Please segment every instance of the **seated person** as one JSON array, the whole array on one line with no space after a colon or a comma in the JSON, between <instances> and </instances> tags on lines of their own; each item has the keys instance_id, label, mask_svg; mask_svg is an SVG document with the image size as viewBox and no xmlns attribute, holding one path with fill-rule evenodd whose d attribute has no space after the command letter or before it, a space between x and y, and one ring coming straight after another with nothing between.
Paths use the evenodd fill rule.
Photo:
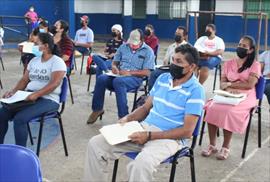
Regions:
<instances>
[{"instance_id":1,"label":"seated person","mask_svg":"<svg viewBox=\"0 0 270 182\"><path fill-rule=\"evenodd\" d=\"M207 24L205 32L205 36L200 37L195 43L194 47L198 50L200 54L200 58L198 74L200 83L202 84L207 80L209 73L209 69L212 69L218 65L221 61L222 55L225 49L225 45L223 40L219 37L215 35L216 33L216 26L213 24Z\"/></svg>"},{"instance_id":2,"label":"seated person","mask_svg":"<svg viewBox=\"0 0 270 182\"><path fill-rule=\"evenodd\" d=\"M42 33L47 33L49 31L48 22L48 21L44 19L40 19L42 20L39 22L39 32Z\"/></svg>"},{"instance_id":3,"label":"seated person","mask_svg":"<svg viewBox=\"0 0 270 182\"><path fill-rule=\"evenodd\" d=\"M221 78L221 89L234 93L246 93L248 97L237 105L232 105L222 104L216 103L211 100L207 102L205 109L206 111L205 120L208 124L208 128L210 144L209 144L208 148L202 151L202 155L206 157L210 156L218 151L216 145L216 134L218 128L223 128L224 136L222 147L219 151L216 157L220 160L224 160L228 158L230 150L229 151L232 134L235 133L244 133L248 124L249 117L249 113L251 108L257 105L256 96L256 91L255 86L261 74L261 70L260 63L255 60L256 55L255 42L253 38L249 36L243 36L240 40L236 52L238 57L231 60L225 62L224 67Z\"/></svg>"},{"instance_id":4,"label":"seated person","mask_svg":"<svg viewBox=\"0 0 270 182\"><path fill-rule=\"evenodd\" d=\"M144 41L147 45L151 47L154 52L154 54L159 43L159 41L155 34L153 25L149 24L148 23L145 27L144 36Z\"/></svg>"},{"instance_id":5,"label":"seated person","mask_svg":"<svg viewBox=\"0 0 270 182\"><path fill-rule=\"evenodd\" d=\"M149 78L148 86L148 90L150 91L154 84L156 80L162 73L169 72L169 65L172 61L172 57L174 53L175 48L181 45L186 44L187 44L186 40L187 36L187 32L185 27L179 26L178 26L175 32L175 39L174 37L175 42L168 47L163 61L164 68L163 66L151 72L151 74Z\"/></svg>"},{"instance_id":6,"label":"seated person","mask_svg":"<svg viewBox=\"0 0 270 182\"><path fill-rule=\"evenodd\" d=\"M55 52L55 47L53 42L53 38L50 34L46 33L38 33L37 44L39 48L42 53L42 57L35 57L30 61L24 74L20 81L17 84L11 91L5 93L3 97L6 98L11 97L16 91L21 90L26 90L34 92L25 99L29 101L33 101L35 102L31 105L26 106L17 111L6 108L4 106L0 108L0 144L4 144L4 139L8 129L8 121L13 121L15 137L15 141L17 145L26 146L28 134L27 124L30 120L47 112L57 111L59 107L59 95L61 91L61 84L66 71L66 67L62 59L54 54Z\"/></svg>"},{"instance_id":7,"label":"seated person","mask_svg":"<svg viewBox=\"0 0 270 182\"><path fill-rule=\"evenodd\" d=\"M262 66L263 74L266 80L265 90L264 92L267 97L269 105L270 103L270 50L264 52L259 56L259 60L262 64Z\"/></svg>"},{"instance_id":8,"label":"seated person","mask_svg":"<svg viewBox=\"0 0 270 182\"><path fill-rule=\"evenodd\" d=\"M106 46L104 51L105 55L100 55L96 54L92 56L94 62L95 62L97 66L96 71L96 77L97 77L102 74L103 71L106 72L111 69L112 60L118 48L123 44L122 31L122 26L118 24L114 24L111 29L113 38L107 41Z\"/></svg>"},{"instance_id":9,"label":"seated person","mask_svg":"<svg viewBox=\"0 0 270 182\"><path fill-rule=\"evenodd\" d=\"M53 34L54 32L54 42L57 46L59 51L59 53L62 59L64 60L67 67L67 72L68 76L70 74L72 69L73 69L73 64L72 59L73 59L72 55L73 55L74 46L72 41L68 35L69 25L66 21L62 20L59 20L55 22L54 26L53 30L54 28Z\"/></svg>"},{"instance_id":10,"label":"seated person","mask_svg":"<svg viewBox=\"0 0 270 182\"><path fill-rule=\"evenodd\" d=\"M82 28L78 30L77 31L75 36L74 43L76 50L80 52L80 53L84 55L88 55L89 54L94 42L94 34L92 30L88 27L89 20L88 16L85 15L80 18L81 20L81 26Z\"/></svg>"},{"instance_id":11,"label":"seated person","mask_svg":"<svg viewBox=\"0 0 270 182\"><path fill-rule=\"evenodd\" d=\"M202 112L203 108L205 94L203 88L193 73L197 66L198 62L198 50L187 44L176 48L173 61L170 66L170 73L165 73L160 76L151 91L149 96L144 105L138 108L130 114L119 120L120 123L124 124L131 121L140 121L145 130L144 132L135 132L128 137L132 140L116 145L110 145L101 134L91 138L88 144L86 155L84 175L84 181L107 181L108 167L109 160L115 160L119 158L126 152L135 151L140 152L135 159L127 165L128 181L153 181L153 173L161 162L171 156L177 151L186 145L186 139L191 137L197 122Z\"/></svg>"},{"instance_id":12,"label":"seated person","mask_svg":"<svg viewBox=\"0 0 270 182\"><path fill-rule=\"evenodd\" d=\"M119 74L124 76L118 77L109 76L104 73L97 78L93 96L92 104L92 108L93 112L89 116L87 123L94 123L100 115L101 116L104 112L103 108L104 102L104 96L107 87L110 90L114 90L116 96L118 112L118 117L121 118L128 114L127 96L127 92L135 89L139 88L143 81L143 77L150 75L150 70L154 69L154 55L152 49L147 45L143 41L143 34L141 30L135 28L130 34L127 44L122 44L118 49L114 57L112 64L112 72L115 74Z\"/></svg>"}]
</instances>

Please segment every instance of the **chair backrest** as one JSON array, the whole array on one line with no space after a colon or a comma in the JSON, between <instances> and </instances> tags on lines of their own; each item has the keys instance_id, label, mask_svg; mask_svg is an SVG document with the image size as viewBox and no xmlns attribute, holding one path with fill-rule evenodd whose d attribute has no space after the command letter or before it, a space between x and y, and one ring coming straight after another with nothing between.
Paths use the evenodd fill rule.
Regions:
<instances>
[{"instance_id":1,"label":"chair backrest","mask_svg":"<svg viewBox=\"0 0 270 182\"><path fill-rule=\"evenodd\" d=\"M64 77L63 80L61 88L60 99L60 103L64 103L66 101L67 97L68 84L67 77Z\"/></svg>"},{"instance_id":2,"label":"chair backrest","mask_svg":"<svg viewBox=\"0 0 270 182\"><path fill-rule=\"evenodd\" d=\"M265 82L266 82L264 77L263 76L259 76L261 77L258 79L258 81L256 85L256 98L259 100L261 100L263 97L265 86Z\"/></svg>"},{"instance_id":3,"label":"chair backrest","mask_svg":"<svg viewBox=\"0 0 270 182\"><path fill-rule=\"evenodd\" d=\"M197 139L197 137L199 134L200 129L201 121L203 117L203 113L202 112L201 116L199 116L196 126L193 132L193 137L191 147L193 149L195 147Z\"/></svg>"},{"instance_id":4,"label":"chair backrest","mask_svg":"<svg viewBox=\"0 0 270 182\"><path fill-rule=\"evenodd\" d=\"M34 152L24 147L16 145L4 144L0 144L0 181L29 181L41 182L42 180L42 176L40 168L40 163L38 158Z\"/></svg>"},{"instance_id":5,"label":"chair backrest","mask_svg":"<svg viewBox=\"0 0 270 182\"><path fill-rule=\"evenodd\" d=\"M157 57L159 49L159 45L160 46L158 43L157 45L154 49L154 55Z\"/></svg>"}]
</instances>

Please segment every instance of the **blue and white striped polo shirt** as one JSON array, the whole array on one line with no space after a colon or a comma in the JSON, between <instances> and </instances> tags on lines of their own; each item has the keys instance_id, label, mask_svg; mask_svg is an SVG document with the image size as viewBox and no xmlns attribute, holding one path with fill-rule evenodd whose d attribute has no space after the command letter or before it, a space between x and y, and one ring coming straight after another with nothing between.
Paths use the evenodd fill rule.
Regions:
<instances>
[{"instance_id":1,"label":"blue and white striped polo shirt","mask_svg":"<svg viewBox=\"0 0 270 182\"><path fill-rule=\"evenodd\" d=\"M164 131L183 127L184 123L184 119L185 115L196 115L200 116L202 112L205 98L205 94L204 90L202 86L194 75L186 82L180 85L173 88L172 85L172 77L169 72L164 74L160 75L156 81L150 93L153 98L153 106L149 114L146 118L144 122L154 125Z\"/></svg>"},{"instance_id":2,"label":"blue and white striped polo shirt","mask_svg":"<svg viewBox=\"0 0 270 182\"><path fill-rule=\"evenodd\" d=\"M141 47L138 50L134 51L133 52L129 45L130 44L123 44L118 48L113 60L113 61L118 62L119 62L119 66L120 70L139 70L148 69L153 70L154 68L154 55L153 51L149 46L144 43L143 43Z\"/></svg>"}]
</instances>

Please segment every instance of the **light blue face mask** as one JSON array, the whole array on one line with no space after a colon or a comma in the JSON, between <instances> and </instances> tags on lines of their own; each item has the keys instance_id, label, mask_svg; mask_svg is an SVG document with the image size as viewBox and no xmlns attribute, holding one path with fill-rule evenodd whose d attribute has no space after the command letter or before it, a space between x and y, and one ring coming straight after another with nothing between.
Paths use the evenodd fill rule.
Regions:
<instances>
[{"instance_id":1,"label":"light blue face mask","mask_svg":"<svg viewBox=\"0 0 270 182\"><path fill-rule=\"evenodd\" d=\"M39 46L33 46L32 49L32 53L37 57L41 57L43 53L43 52L39 50Z\"/></svg>"},{"instance_id":2,"label":"light blue face mask","mask_svg":"<svg viewBox=\"0 0 270 182\"><path fill-rule=\"evenodd\" d=\"M41 33L45 33L45 29L39 29L40 34Z\"/></svg>"}]
</instances>

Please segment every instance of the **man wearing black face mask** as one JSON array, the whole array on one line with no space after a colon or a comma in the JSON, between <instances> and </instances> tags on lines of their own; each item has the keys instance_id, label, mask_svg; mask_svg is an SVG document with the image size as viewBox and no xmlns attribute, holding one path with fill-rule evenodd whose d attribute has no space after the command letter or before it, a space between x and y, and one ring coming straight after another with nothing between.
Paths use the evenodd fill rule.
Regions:
<instances>
[{"instance_id":1,"label":"man wearing black face mask","mask_svg":"<svg viewBox=\"0 0 270 182\"><path fill-rule=\"evenodd\" d=\"M154 28L151 24L147 24L149 25L146 25L144 33L144 42L153 49L154 52L157 51L155 50L157 46L159 43L159 41L154 32Z\"/></svg>"},{"instance_id":2,"label":"man wearing black face mask","mask_svg":"<svg viewBox=\"0 0 270 182\"><path fill-rule=\"evenodd\" d=\"M225 49L225 45L223 40L219 37L215 35L216 31L216 26L213 24L208 24L205 31L205 35L199 38L195 43L194 47L199 51L200 55L199 70L198 74L200 83L202 84L206 81L207 77L208 79L209 69L212 69L218 65L221 61L221 56L223 53Z\"/></svg>"},{"instance_id":3,"label":"man wearing black face mask","mask_svg":"<svg viewBox=\"0 0 270 182\"><path fill-rule=\"evenodd\" d=\"M77 30L74 41L74 45L76 46L76 50L77 50L82 54L86 55L89 54L94 42L94 34L92 30L88 27L89 20L88 16L85 15L80 18L81 20L81 29Z\"/></svg>"}]
</instances>

